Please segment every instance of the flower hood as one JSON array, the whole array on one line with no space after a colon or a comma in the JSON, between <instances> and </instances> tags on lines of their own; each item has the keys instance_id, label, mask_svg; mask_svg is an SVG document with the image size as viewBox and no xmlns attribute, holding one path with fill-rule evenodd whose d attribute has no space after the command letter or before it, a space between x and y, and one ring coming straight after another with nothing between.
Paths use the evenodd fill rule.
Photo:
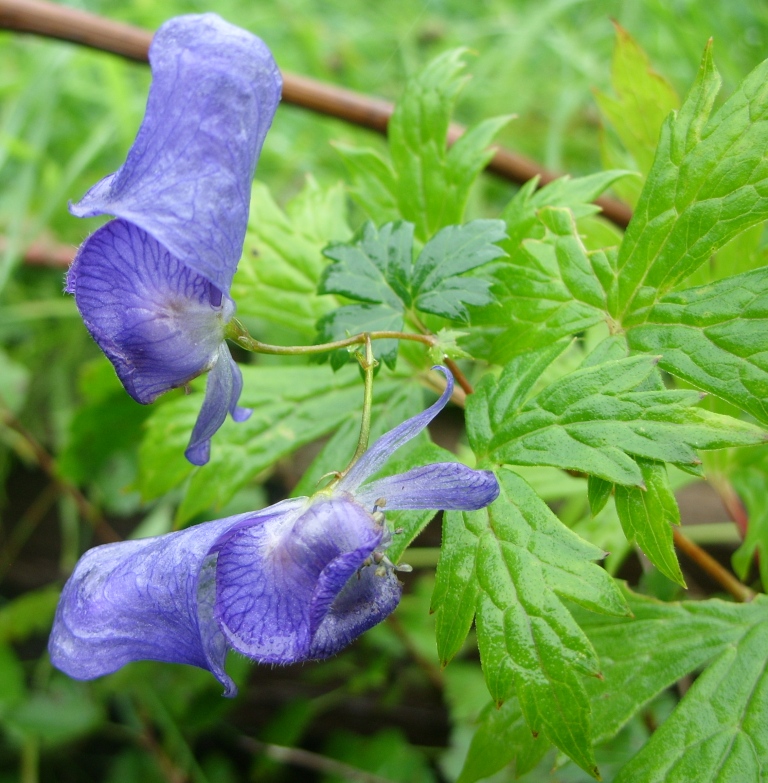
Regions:
<instances>
[{"instance_id":1,"label":"flower hood","mask_svg":"<svg viewBox=\"0 0 768 783\"><path fill-rule=\"evenodd\" d=\"M259 38L210 14L177 17L164 24L154 36L149 55L153 78L144 119L123 166L90 189L79 203L70 206L71 213L84 218L107 213L116 217L85 240L67 274L66 291L73 294L86 326L112 363L128 393L142 404L211 370L202 410L185 454L198 466L208 461L210 438L224 421L228 410L237 421L246 418L249 412L237 406L242 384L240 373L224 343L224 328L235 312L229 289L241 254L248 217L251 182L261 149L281 96L281 77L269 50Z\"/></svg>"}]
</instances>

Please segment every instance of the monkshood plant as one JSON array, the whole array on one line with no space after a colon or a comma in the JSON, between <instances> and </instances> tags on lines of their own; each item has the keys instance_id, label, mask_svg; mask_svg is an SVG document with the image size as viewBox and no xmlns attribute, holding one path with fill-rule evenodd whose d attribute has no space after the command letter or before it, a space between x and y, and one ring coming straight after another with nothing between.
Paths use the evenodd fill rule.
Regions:
<instances>
[{"instance_id":1,"label":"monkshood plant","mask_svg":"<svg viewBox=\"0 0 768 783\"><path fill-rule=\"evenodd\" d=\"M50 643L53 663L76 678L95 678L141 658L190 663L212 672L230 696L236 689L223 664L230 648L263 663L283 663L329 657L396 610L406 551L438 509L443 509L442 545L431 597L437 661L449 679L457 657L470 666L475 638L488 697L485 707L455 712L455 725L465 729L458 782L471 783L500 771L541 781L570 758L584 774L622 782L759 780L767 775L768 677L767 521L768 269L760 234L768 213L768 63L761 64L713 114L720 83L708 46L696 81L684 102L653 72L636 44L621 30L613 73L616 96L597 96L607 124L605 158L624 168L520 189L496 219L466 220L471 188L489 158L488 145L509 117L486 119L449 147L447 127L463 81L463 51L446 52L410 80L391 120L387 150L339 147L352 181L326 188L311 180L284 212L261 183L254 186L245 227L246 189L279 94L279 76L260 41L206 16L177 19L161 29L152 48L155 79L144 125L123 169L85 196L78 213L118 216L86 241L68 278L87 326L114 365L127 391L142 403L191 380L191 394L158 401L143 435L137 484L146 501L173 498L176 529L235 502L306 444L327 438L288 501L159 535L95 548L83 556L63 590ZM733 564L739 578L708 564L729 597L664 601L636 592L614 577L623 557L636 547L670 599L686 587L675 547L701 552L680 531L675 488L707 477L724 498L740 495L749 520ZM464 410L467 440L454 455L432 443L425 426L451 399ZM592 202L611 185L637 208L624 235L602 223ZM174 82L159 64L182 40L192 41L177 58L195 75ZM233 366L224 338L254 353L287 358ZM353 232L345 204L349 194L367 217ZM153 111L153 97L180 110L178 124ZM212 366L202 412L197 376ZM682 697L668 692L680 679L696 677ZM228 184L196 186L203 172ZM242 373L242 404L255 413L247 420L237 411ZM424 411L424 389L440 394ZM217 87L205 93L210 64ZM199 24L214 32L197 41ZM118 279L120 296L105 292Z\"/></svg>"}]
</instances>

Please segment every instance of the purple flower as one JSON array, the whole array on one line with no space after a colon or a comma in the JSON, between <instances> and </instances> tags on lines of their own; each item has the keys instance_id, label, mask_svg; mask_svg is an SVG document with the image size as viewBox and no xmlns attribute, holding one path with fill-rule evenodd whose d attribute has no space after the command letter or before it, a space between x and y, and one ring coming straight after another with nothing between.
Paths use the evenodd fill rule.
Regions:
<instances>
[{"instance_id":1,"label":"purple flower","mask_svg":"<svg viewBox=\"0 0 768 783\"><path fill-rule=\"evenodd\" d=\"M430 408L382 436L332 489L323 490L310 498L289 499L263 510L206 523L160 537L99 546L84 554L63 590L49 643L53 665L76 679L90 679L111 673L131 661L146 659L190 664L210 670L224 686L226 696L237 692L223 665L229 647L259 662L283 664L332 656L395 609L402 590L385 552L391 538L380 509L479 509L494 501L500 491L494 474L455 463L439 463L413 469L405 473L368 482L397 448L418 434L446 404L452 392L453 378L443 367L449 384L440 399Z\"/></svg>"},{"instance_id":2,"label":"purple flower","mask_svg":"<svg viewBox=\"0 0 768 783\"><path fill-rule=\"evenodd\" d=\"M124 165L92 187L70 211L81 218L107 213L117 217L86 239L67 275L66 292L73 293L86 326L114 366L128 393L142 405L210 370L204 402L185 454L191 462L200 466L209 460L210 439L230 412L235 421L243 421L251 412L237 406L242 384L241 375L224 342L224 328L236 309L228 293L242 250L248 216L251 182L260 151L281 95L281 77L269 50L260 39L212 14L177 17L164 24L155 35L149 54L153 77L145 117Z\"/></svg>"}]
</instances>

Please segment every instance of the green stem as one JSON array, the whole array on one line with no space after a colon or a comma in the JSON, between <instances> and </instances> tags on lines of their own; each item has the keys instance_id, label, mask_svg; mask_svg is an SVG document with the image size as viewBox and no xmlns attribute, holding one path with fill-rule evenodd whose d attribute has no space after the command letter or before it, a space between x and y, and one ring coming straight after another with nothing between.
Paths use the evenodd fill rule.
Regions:
<instances>
[{"instance_id":1,"label":"green stem","mask_svg":"<svg viewBox=\"0 0 768 783\"><path fill-rule=\"evenodd\" d=\"M365 354L357 357L363 369L365 375L364 386L364 398L360 433L356 450L349 464L342 473L340 477L346 474L362 455L367 451L370 433L373 398L373 379L374 369L378 364L374 359L370 335L365 334Z\"/></svg>"},{"instance_id":2,"label":"green stem","mask_svg":"<svg viewBox=\"0 0 768 783\"><path fill-rule=\"evenodd\" d=\"M322 353L364 343L368 340L389 339L396 339L416 341L429 346L434 346L438 342L434 336L394 331L375 331L357 334L345 339L327 343L305 346L279 346L262 343L251 336L241 322L236 319L232 319L227 326L224 337L231 340L244 349L251 352L278 355L306 355Z\"/></svg>"}]
</instances>

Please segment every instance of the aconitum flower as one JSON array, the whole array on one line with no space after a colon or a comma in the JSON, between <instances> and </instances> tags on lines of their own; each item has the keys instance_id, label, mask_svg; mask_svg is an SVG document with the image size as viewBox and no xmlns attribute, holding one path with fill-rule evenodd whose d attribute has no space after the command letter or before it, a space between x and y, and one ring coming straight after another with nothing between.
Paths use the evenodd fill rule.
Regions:
<instances>
[{"instance_id":1,"label":"aconitum flower","mask_svg":"<svg viewBox=\"0 0 768 783\"><path fill-rule=\"evenodd\" d=\"M455 463L433 464L369 482L370 477L381 469L393 451L418 434L446 404L454 387L451 375L441 367L449 382L441 398L430 408L382 436L336 485L311 497L287 500L263 510L214 521L158 537L99 546L84 554L62 592L49 643L53 665L76 679L90 679L111 673L129 662L144 659L191 664L211 671L225 687L225 696L237 692L223 666L229 647L259 662L279 664L330 657L392 612L400 599L401 586L385 553L391 538L381 509L479 509L494 501L500 491L494 474Z\"/></svg>"},{"instance_id":2,"label":"aconitum flower","mask_svg":"<svg viewBox=\"0 0 768 783\"><path fill-rule=\"evenodd\" d=\"M93 186L70 212L82 218L106 213L116 217L84 241L67 276L66 291L73 294L86 326L112 363L129 395L142 404L151 403L159 395L210 370L204 402L185 455L198 466L208 462L211 438L229 413L242 422L251 412L237 406L242 384L241 375L224 342L224 328L236 309L228 293L243 247L248 215L251 183L260 151L281 95L281 77L269 50L260 39L212 14L176 17L162 26L155 35L149 53L153 77L144 119L123 167Z\"/></svg>"}]
</instances>

